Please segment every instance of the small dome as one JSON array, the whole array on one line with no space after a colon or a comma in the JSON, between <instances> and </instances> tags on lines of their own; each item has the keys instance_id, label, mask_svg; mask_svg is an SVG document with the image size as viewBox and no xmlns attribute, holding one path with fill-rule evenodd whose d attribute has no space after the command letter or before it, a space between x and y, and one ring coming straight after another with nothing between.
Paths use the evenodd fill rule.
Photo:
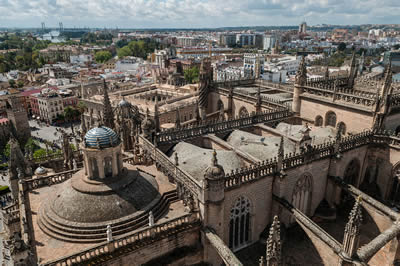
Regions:
<instances>
[{"instance_id":1,"label":"small dome","mask_svg":"<svg viewBox=\"0 0 400 266\"><path fill-rule=\"evenodd\" d=\"M47 170L41 166L40 166L34 171L35 175L43 175L47 173Z\"/></svg>"},{"instance_id":2,"label":"small dome","mask_svg":"<svg viewBox=\"0 0 400 266\"><path fill-rule=\"evenodd\" d=\"M122 108L125 107L129 107L132 105L130 103L123 98L119 103L118 106Z\"/></svg>"},{"instance_id":3,"label":"small dome","mask_svg":"<svg viewBox=\"0 0 400 266\"><path fill-rule=\"evenodd\" d=\"M217 155L215 150L214 149L213 155L212 162L211 166L210 166L205 170L204 177L208 179L219 179L225 176L225 173L223 167L220 165L218 163L216 155Z\"/></svg>"},{"instance_id":4,"label":"small dome","mask_svg":"<svg viewBox=\"0 0 400 266\"><path fill-rule=\"evenodd\" d=\"M100 127L93 128L87 132L84 138L86 147L97 148L107 148L117 146L120 142L118 135L111 129L107 127L103 126L98 126Z\"/></svg>"}]
</instances>

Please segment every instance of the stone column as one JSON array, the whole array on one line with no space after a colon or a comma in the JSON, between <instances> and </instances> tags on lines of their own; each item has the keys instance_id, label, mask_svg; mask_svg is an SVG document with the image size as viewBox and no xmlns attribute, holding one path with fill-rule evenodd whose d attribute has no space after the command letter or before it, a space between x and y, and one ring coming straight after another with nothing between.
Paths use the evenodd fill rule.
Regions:
<instances>
[{"instance_id":1,"label":"stone column","mask_svg":"<svg viewBox=\"0 0 400 266\"><path fill-rule=\"evenodd\" d=\"M115 150L113 153L112 162L112 172L113 177L117 176L119 174L118 159L118 154Z\"/></svg>"}]
</instances>

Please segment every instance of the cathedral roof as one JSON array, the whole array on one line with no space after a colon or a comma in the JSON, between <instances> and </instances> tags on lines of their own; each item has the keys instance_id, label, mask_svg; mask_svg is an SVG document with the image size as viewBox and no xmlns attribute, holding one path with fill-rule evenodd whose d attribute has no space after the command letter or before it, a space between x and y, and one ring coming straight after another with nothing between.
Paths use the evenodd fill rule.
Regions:
<instances>
[{"instance_id":1,"label":"cathedral roof","mask_svg":"<svg viewBox=\"0 0 400 266\"><path fill-rule=\"evenodd\" d=\"M111 129L107 127L103 126L100 126L93 128L87 132L84 138L85 138L85 143L86 147L99 148L106 148L113 147L119 144L120 143L119 136Z\"/></svg>"}]
</instances>

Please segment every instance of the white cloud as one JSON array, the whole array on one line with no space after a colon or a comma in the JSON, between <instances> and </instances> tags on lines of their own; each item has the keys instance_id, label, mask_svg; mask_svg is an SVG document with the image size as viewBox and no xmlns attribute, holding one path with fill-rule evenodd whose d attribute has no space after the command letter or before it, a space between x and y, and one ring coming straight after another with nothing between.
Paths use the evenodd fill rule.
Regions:
<instances>
[{"instance_id":1,"label":"white cloud","mask_svg":"<svg viewBox=\"0 0 400 266\"><path fill-rule=\"evenodd\" d=\"M19 26L40 27L40 22L44 22L48 25L57 25L59 21L63 21L65 27L84 26L130 27L134 28L149 27L210 27L256 25L290 25L297 24L304 18L311 24L327 23L338 24L387 23L398 23L396 16L400 13L400 1L396 0L116 0L0 0L0 26Z\"/></svg>"}]
</instances>

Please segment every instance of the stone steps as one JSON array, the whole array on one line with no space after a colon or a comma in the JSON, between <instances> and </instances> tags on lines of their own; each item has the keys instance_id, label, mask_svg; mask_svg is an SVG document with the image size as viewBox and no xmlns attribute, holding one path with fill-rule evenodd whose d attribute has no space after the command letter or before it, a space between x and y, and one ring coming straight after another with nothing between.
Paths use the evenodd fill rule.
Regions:
<instances>
[{"instance_id":1,"label":"stone steps","mask_svg":"<svg viewBox=\"0 0 400 266\"><path fill-rule=\"evenodd\" d=\"M39 216L38 223L39 227L47 234L56 239L67 242L92 243L106 241L107 238L106 233L106 225L99 226L78 227L59 223L61 221L56 221L44 212L44 208L42 208ZM148 222L148 212L144 212L136 216L112 226L112 231L114 236L124 234L137 229L143 226L146 226ZM170 204L178 200L176 189L174 190L163 194L159 201L150 209L153 213L155 220L156 221L162 217L168 210Z\"/></svg>"}]
</instances>

